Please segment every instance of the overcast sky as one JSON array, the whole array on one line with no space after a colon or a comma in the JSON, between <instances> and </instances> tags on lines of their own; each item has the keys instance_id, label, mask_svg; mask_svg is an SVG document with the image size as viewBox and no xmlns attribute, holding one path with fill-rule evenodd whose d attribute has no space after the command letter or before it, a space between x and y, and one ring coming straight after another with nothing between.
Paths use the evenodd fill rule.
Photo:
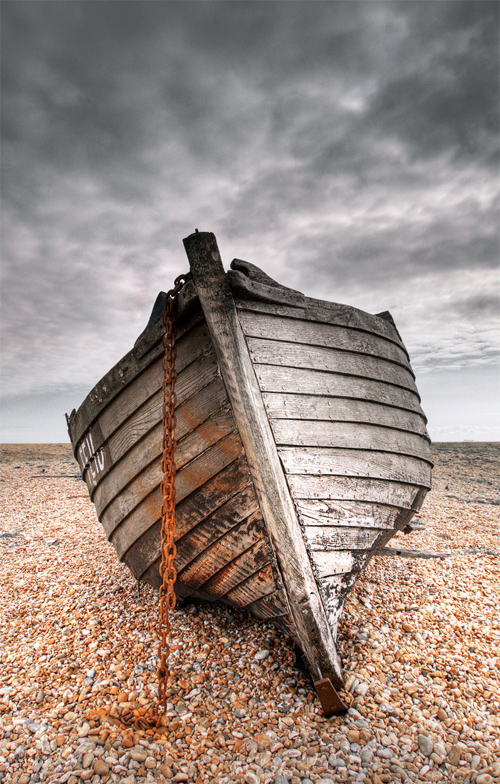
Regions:
<instances>
[{"instance_id":1,"label":"overcast sky","mask_svg":"<svg viewBox=\"0 0 500 784\"><path fill-rule=\"evenodd\" d=\"M390 310L408 347L434 440L499 440L498 289L498 2L487 0L250 1L46 0L2 0L2 191L3 441L66 441L64 413L79 405L92 386L129 349L145 325L158 290L169 288L175 276L188 268L181 240L196 228L215 232L226 268L235 255L259 265L274 278L309 295L354 305L370 312Z\"/></svg>"}]
</instances>

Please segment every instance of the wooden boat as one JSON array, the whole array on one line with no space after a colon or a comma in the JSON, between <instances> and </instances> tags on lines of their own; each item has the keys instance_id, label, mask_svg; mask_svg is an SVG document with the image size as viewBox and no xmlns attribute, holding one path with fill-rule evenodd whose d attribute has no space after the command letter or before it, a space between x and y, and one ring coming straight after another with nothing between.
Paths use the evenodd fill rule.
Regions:
<instances>
[{"instance_id":1,"label":"wooden boat","mask_svg":"<svg viewBox=\"0 0 500 784\"><path fill-rule=\"evenodd\" d=\"M405 528L422 503L431 482L430 443L409 357L389 312L371 315L349 306L316 300L280 285L250 263L235 259L226 275L213 234L196 232L184 241L193 277L180 292L177 307L176 546L177 596L223 601L281 626L301 648L314 679L330 679L336 688L342 683L342 667L336 643L337 626L345 598L372 555L380 550L396 532ZM81 406L67 420L75 454L101 522L118 555L138 580L159 586L160 519L163 295L159 295L148 326L129 353L95 386Z\"/></svg>"}]
</instances>

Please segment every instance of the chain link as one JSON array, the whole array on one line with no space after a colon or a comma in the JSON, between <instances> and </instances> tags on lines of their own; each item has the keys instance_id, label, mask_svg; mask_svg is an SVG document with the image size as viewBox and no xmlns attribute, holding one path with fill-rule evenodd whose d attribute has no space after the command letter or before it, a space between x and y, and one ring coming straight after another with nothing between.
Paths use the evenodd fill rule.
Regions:
<instances>
[{"instance_id":1,"label":"chain link","mask_svg":"<svg viewBox=\"0 0 500 784\"><path fill-rule=\"evenodd\" d=\"M168 667L170 624L170 613L175 608L176 600L174 588L176 577L174 562L176 553L175 538L175 452L176 448L175 433L176 422L175 411L176 399L175 384L177 375L175 368L176 350L175 341L176 337L175 308L179 292L187 281L191 279L191 273L177 277L174 286L166 295L163 321L164 327L163 344L164 348L163 371L163 435L162 472L163 478L161 488L163 501L161 512L162 525L161 530L161 559L160 574L162 581L159 591L160 606L157 632L159 640L158 649L158 693L156 709L156 722L158 726L166 710L167 701Z\"/></svg>"},{"instance_id":2,"label":"chain link","mask_svg":"<svg viewBox=\"0 0 500 784\"><path fill-rule=\"evenodd\" d=\"M175 367L176 353L176 328L175 319L177 298L182 288L192 277L191 272L175 278L174 286L165 296L165 309L163 319L164 330L163 345L164 349L163 368L163 395L162 418L163 422L162 473L163 477L161 487L163 501L161 511L161 557L160 574L162 581L159 591L160 606L157 633L159 639L158 650L158 694L154 715L135 716L133 711L124 711L120 718L121 724L143 730L161 725L161 720L166 711L167 700L168 668L170 621L169 613L175 608L176 600L174 588L176 577L174 562L176 553L175 538L175 453L176 445L175 434L176 420L175 415L176 395L175 391L176 373Z\"/></svg>"}]
</instances>

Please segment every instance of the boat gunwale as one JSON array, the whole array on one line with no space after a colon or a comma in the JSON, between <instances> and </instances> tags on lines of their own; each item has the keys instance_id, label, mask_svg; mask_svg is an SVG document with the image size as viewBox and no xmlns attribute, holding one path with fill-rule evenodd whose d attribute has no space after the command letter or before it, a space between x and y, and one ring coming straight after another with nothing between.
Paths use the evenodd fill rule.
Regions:
<instances>
[{"instance_id":1,"label":"boat gunwale","mask_svg":"<svg viewBox=\"0 0 500 784\"><path fill-rule=\"evenodd\" d=\"M300 320L321 325L336 326L370 335L392 343L404 353L410 362L409 353L400 337L396 337L371 329L366 326L332 321L328 313L312 312L316 304L326 312L329 304L331 310L335 307L341 307L370 318L377 318L385 324L391 324L383 318L354 307L337 303L328 303L310 298L306 298L311 304L308 311L308 304L295 306L249 299L243 299L239 297L234 299L235 305L238 311L244 311L266 315L281 319ZM289 312L273 312L271 308L289 309ZM390 329L396 331L392 324Z\"/></svg>"},{"instance_id":2,"label":"boat gunwale","mask_svg":"<svg viewBox=\"0 0 500 784\"><path fill-rule=\"evenodd\" d=\"M291 308L296 311L316 308L331 311L336 308L338 314L347 312L359 318L361 322L368 322L365 331L370 331L368 324L372 324L371 330L376 334L390 333L386 337L399 345L408 356L408 353L390 312L384 311L377 314L372 314L353 306L335 302L321 300L308 296L297 290L288 288L272 279L257 266L239 259L233 259L227 274L227 278L234 302L250 302L281 308ZM256 279L255 274L266 279L265 283ZM245 270L240 269L242 264L246 266Z\"/></svg>"}]
</instances>

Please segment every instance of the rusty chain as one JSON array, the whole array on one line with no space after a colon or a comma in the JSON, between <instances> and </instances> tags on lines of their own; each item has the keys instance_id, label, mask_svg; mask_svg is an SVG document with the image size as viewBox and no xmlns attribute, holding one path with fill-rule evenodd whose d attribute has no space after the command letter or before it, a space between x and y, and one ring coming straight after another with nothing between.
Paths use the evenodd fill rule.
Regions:
<instances>
[{"instance_id":1,"label":"rusty chain","mask_svg":"<svg viewBox=\"0 0 500 784\"><path fill-rule=\"evenodd\" d=\"M161 521L161 557L160 574L162 581L159 591L160 606L157 633L159 639L158 650L158 694L154 715L135 716L132 710L124 711L119 719L122 724L144 730L159 725L166 711L167 700L168 668L170 621L169 613L175 608L176 600L174 588L176 577L174 562L176 553L175 538L175 451L176 447L175 432L176 423L175 412L176 398L175 385L177 373L175 369L176 351L175 341L176 337L175 310L178 295L183 287L192 277L191 272L175 278L174 286L165 296L165 307L163 319L164 332L163 341L164 354L163 363L163 394L162 417L163 424L162 473L163 477L161 487L162 496Z\"/></svg>"},{"instance_id":2,"label":"rusty chain","mask_svg":"<svg viewBox=\"0 0 500 784\"><path fill-rule=\"evenodd\" d=\"M187 281L191 279L191 272L176 278L173 288L166 294L165 301L163 344L164 348L163 371L163 443L162 472L163 478L161 487L163 500L161 512L162 525L161 530L161 560L160 573L162 584L159 589L160 607L160 616L157 630L159 639L158 652L158 695L156 709L157 724L159 724L163 715L166 711L167 696L168 666L167 661L170 650L168 639L170 632L169 613L175 608L176 600L174 589L176 574L174 563L176 553L175 538L175 453L176 446L175 435L176 420L175 416L176 394L175 390L176 372L175 367L176 351L175 340L176 336L175 309L178 294Z\"/></svg>"}]
</instances>

